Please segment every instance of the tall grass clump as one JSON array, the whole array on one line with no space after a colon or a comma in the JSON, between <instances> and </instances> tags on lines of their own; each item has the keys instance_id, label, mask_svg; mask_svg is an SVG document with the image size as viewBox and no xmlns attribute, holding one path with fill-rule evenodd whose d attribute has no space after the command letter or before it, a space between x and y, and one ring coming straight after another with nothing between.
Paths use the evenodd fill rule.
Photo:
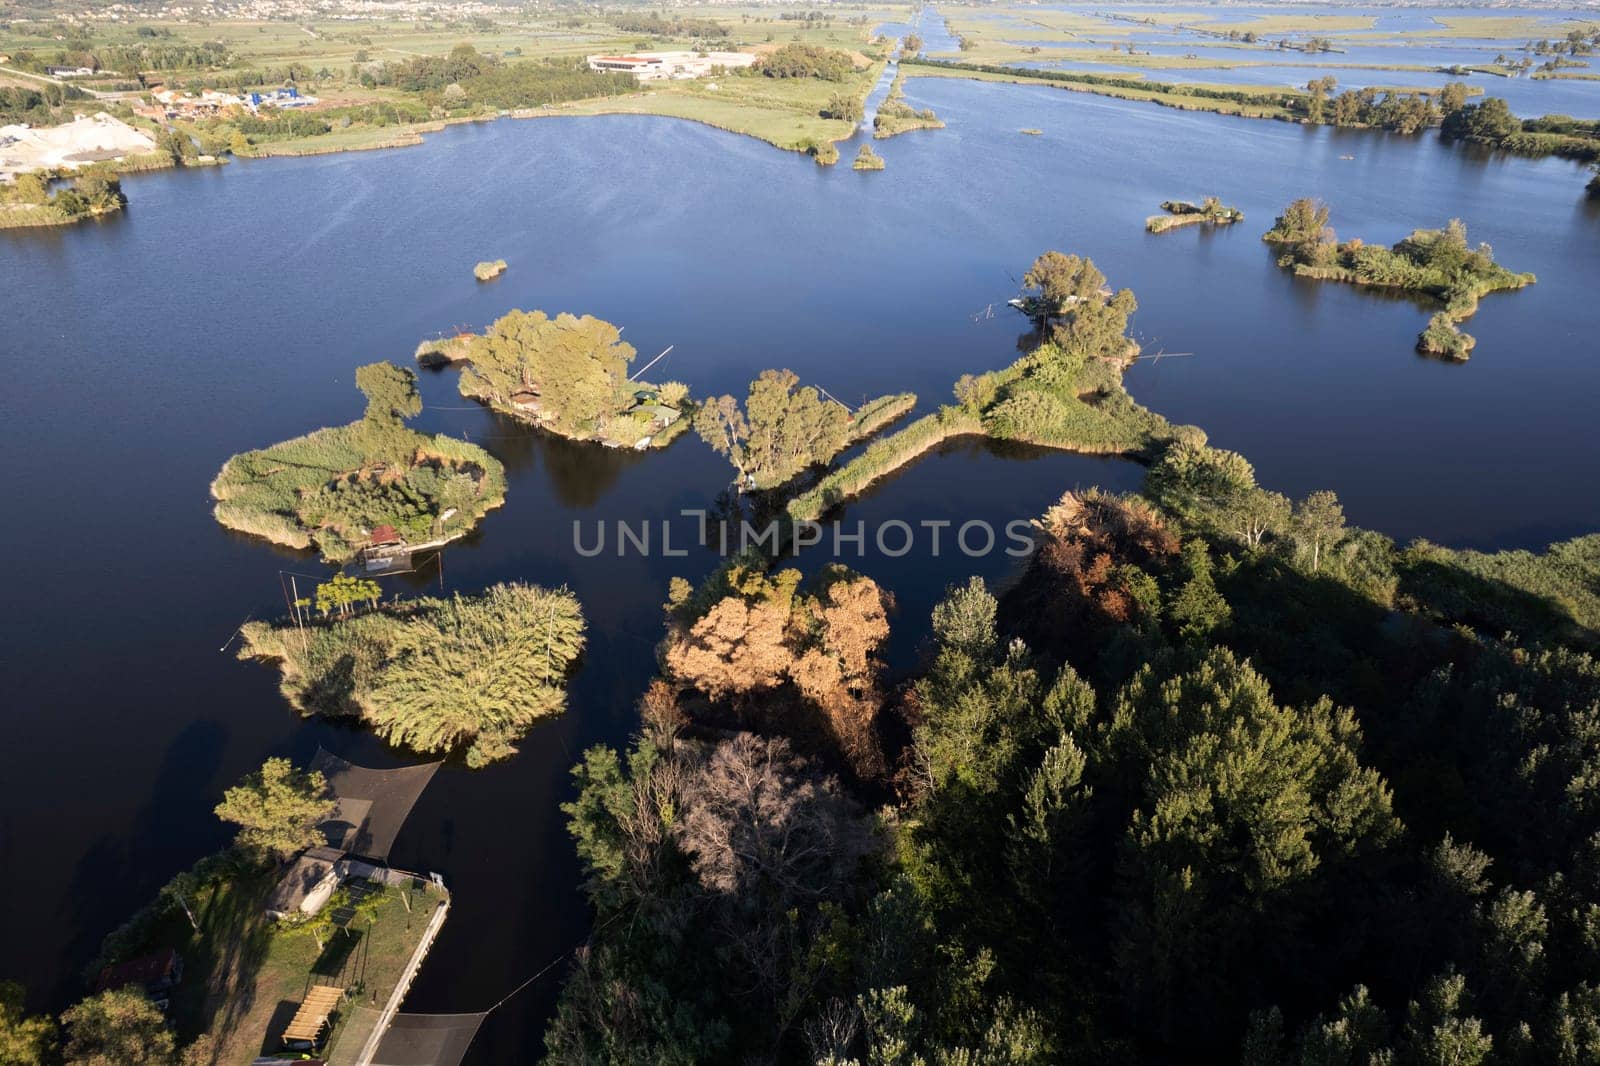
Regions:
<instances>
[{"instance_id":1,"label":"tall grass clump","mask_svg":"<svg viewBox=\"0 0 1600 1066\"><path fill-rule=\"evenodd\" d=\"M513 583L492 586L479 595L420 599L364 613L301 624L254 622L245 625L240 657L276 662L281 672L280 691L300 713L357 718L389 742L426 753L464 751L468 765L476 767L515 754L515 744L535 722L565 710L565 679L585 646L585 623L580 604L570 591Z\"/></svg>"}]
</instances>

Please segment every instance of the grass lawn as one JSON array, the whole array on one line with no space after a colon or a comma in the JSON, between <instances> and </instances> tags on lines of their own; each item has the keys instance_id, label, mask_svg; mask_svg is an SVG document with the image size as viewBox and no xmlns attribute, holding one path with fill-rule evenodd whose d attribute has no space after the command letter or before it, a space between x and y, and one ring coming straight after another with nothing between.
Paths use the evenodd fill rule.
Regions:
<instances>
[{"instance_id":1,"label":"grass lawn","mask_svg":"<svg viewBox=\"0 0 1600 1066\"><path fill-rule=\"evenodd\" d=\"M549 115L649 114L688 119L761 139L783 149L802 150L810 145L848 138L855 127L847 121L821 118L819 112L835 92L853 92L864 99L882 72L883 62L875 62L847 82L830 82L812 78L776 79L757 76L735 76L712 80L654 83L646 90L636 94L579 101L549 109Z\"/></svg>"},{"instance_id":2,"label":"grass lawn","mask_svg":"<svg viewBox=\"0 0 1600 1066\"><path fill-rule=\"evenodd\" d=\"M388 888L371 905L371 914L356 917L347 931L331 930L323 948L312 935L283 928L264 914L263 906L277 880L274 868L201 890L193 906L201 929L196 934L180 912L158 926L148 948L174 945L185 961L185 974L173 1001L172 1014L184 1042L205 1035L215 1041L207 1060L220 1066L235 1066L281 1050L281 1033L312 984L331 984L347 988L347 1007L383 1007L443 895L435 886ZM335 1038L352 1011L334 1017Z\"/></svg>"}]
</instances>

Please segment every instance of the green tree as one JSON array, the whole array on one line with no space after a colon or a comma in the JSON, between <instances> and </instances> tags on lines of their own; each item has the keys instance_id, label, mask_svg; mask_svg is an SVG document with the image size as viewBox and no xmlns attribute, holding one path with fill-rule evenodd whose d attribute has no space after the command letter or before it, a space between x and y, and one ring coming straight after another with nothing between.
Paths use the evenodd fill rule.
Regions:
<instances>
[{"instance_id":1,"label":"green tree","mask_svg":"<svg viewBox=\"0 0 1600 1066\"><path fill-rule=\"evenodd\" d=\"M1304 550L1309 552L1312 572L1319 572L1324 554L1344 535L1345 522L1342 508L1335 493L1323 490L1312 493L1295 505L1291 521L1294 537Z\"/></svg>"},{"instance_id":2,"label":"green tree","mask_svg":"<svg viewBox=\"0 0 1600 1066\"><path fill-rule=\"evenodd\" d=\"M48 1016L26 1016L25 1011L25 990L18 982L0 981L0 1062L10 1066L46 1066L51 1062L56 1026Z\"/></svg>"},{"instance_id":3,"label":"green tree","mask_svg":"<svg viewBox=\"0 0 1600 1066\"><path fill-rule=\"evenodd\" d=\"M1114 973L1137 1019L1166 1036L1211 1030L1218 1017L1227 1017L1236 989L1219 975L1244 972L1265 957L1293 959L1295 938L1313 917L1303 910L1314 879L1324 883L1356 855L1388 846L1400 832L1385 783L1359 760L1360 734L1352 714L1323 700L1303 709L1279 706L1262 676L1226 649L1217 649L1190 671L1167 678L1147 666L1118 698L1106 742L1123 772L1144 777L1119 860L1120 900Z\"/></svg>"},{"instance_id":4,"label":"green tree","mask_svg":"<svg viewBox=\"0 0 1600 1066\"><path fill-rule=\"evenodd\" d=\"M334 812L336 802L323 775L316 771L300 771L286 758L267 759L261 769L245 776L238 785L227 790L222 801L214 810L218 818L240 826L235 842L243 849L284 859L321 842L318 826Z\"/></svg>"},{"instance_id":5,"label":"green tree","mask_svg":"<svg viewBox=\"0 0 1600 1066\"><path fill-rule=\"evenodd\" d=\"M1491 96L1477 104L1468 104L1447 115L1440 132L1445 138L1467 140L1490 144L1498 144L1510 136L1522 132L1523 124L1511 111L1505 100Z\"/></svg>"},{"instance_id":6,"label":"green tree","mask_svg":"<svg viewBox=\"0 0 1600 1066\"><path fill-rule=\"evenodd\" d=\"M632 402L627 370L636 353L633 347L621 341L619 328L600 319L562 314L552 318L541 312L512 311L492 324L485 333L472 339L460 383L461 392L500 407L511 407L515 396L519 411L527 411L526 398L532 396L537 418L567 435L605 435L608 424Z\"/></svg>"},{"instance_id":7,"label":"green tree","mask_svg":"<svg viewBox=\"0 0 1600 1066\"><path fill-rule=\"evenodd\" d=\"M1301 243L1322 240L1326 236L1331 209L1324 203L1308 198L1293 200L1276 219L1274 225L1264 236L1265 240L1282 243Z\"/></svg>"},{"instance_id":8,"label":"green tree","mask_svg":"<svg viewBox=\"0 0 1600 1066\"><path fill-rule=\"evenodd\" d=\"M1479 1066L1487 1060L1493 1046L1492 1037L1482 1031L1481 1021L1466 1014L1466 982L1462 975L1448 972L1430 981L1421 1001L1410 1004L1398 1062L1408 1066Z\"/></svg>"},{"instance_id":9,"label":"green tree","mask_svg":"<svg viewBox=\"0 0 1600 1066\"><path fill-rule=\"evenodd\" d=\"M1454 81L1446 84L1440 91L1438 95L1438 103L1440 111L1446 116L1453 114L1465 106L1468 99L1468 87L1462 82Z\"/></svg>"},{"instance_id":10,"label":"green tree","mask_svg":"<svg viewBox=\"0 0 1600 1066\"><path fill-rule=\"evenodd\" d=\"M933 610L932 627L935 638L941 647L958 653L975 662L987 660L994 652L997 638L996 629L997 601L989 592L982 577L973 576L965 586L951 586Z\"/></svg>"},{"instance_id":11,"label":"green tree","mask_svg":"<svg viewBox=\"0 0 1600 1066\"><path fill-rule=\"evenodd\" d=\"M864 115L863 102L857 94L845 92L833 93L820 112L822 117L855 123L859 123Z\"/></svg>"},{"instance_id":12,"label":"green tree","mask_svg":"<svg viewBox=\"0 0 1600 1066\"><path fill-rule=\"evenodd\" d=\"M703 404L694 424L698 432L715 451L728 457L738 471L741 488L768 489L785 482L809 466L830 461L849 441L851 419L849 411L811 386L799 387L799 377L789 370L766 370L751 385L743 411L731 396L715 398Z\"/></svg>"},{"instance_id":13,"label":"green tree","mask_svg":"<svg viewBox=\"0 0 1600 1066\"><path fill-rule=\"evenodd\" d=\"M326 617L336 611L348 618L352 604L366 602L375 609L382 594L382 586L374 580L355 577L341 573L336 575L329 581L318 585L315 592L315 606Z\"/></svg>"},{"instance_id":14,"label":"green tree","mask_svg":"<svg viewBox=\"0 0 1600 1066\"><path fill-rule=\"evenodd\" d=\"M139 991L122 989L105 992L84 1000L62 1013L62 1022L66 1037L64 1056L67 1066L173 1066L177 1061L175 1038L160 1010Z\"/></svg>"},{"instance_id":15,"label":"green tree","mask_svg":"<svg viewBox=\"0 0 1600 1066\"><path fill-rule=\"evenodd\" d=\"M357 387L367 398L367 407L364 418L369 424L386 427L397 425L422 412L422 403L414 372L398 367L386 360L357 367L355 378Z\"/></svg>"},{"instance_id":16,"label":"green tree","mask_svg":"<svg viewBox=\"0 0 1600 1066\"><path fill-rule=\"evenodd\" d=\"M11 191L11 196L17 203L40 205L47 203L49 199L49 188L43 177L36 172L26 172L17 177Z\"/></svg>"},{"instance_id":17,"label":"green tree","mask_svg":"<svg viewBox=\"0 0 1600 1066\"><path fill-rule=\"evenodd\" d=\"M377 362L359 367L356 372L356 383L367 399L367 407L360 425L362 441L370 459L398 466L410 466L415 458L417 440L415 434L405 426L405 420L421 412L422 404L414 373L388 362Z\"/></svg>"},{"instance_id":18,"label":"green tree","mask_svg":"<svg viewBox=\"0 0 1600 1066\"><path fill-rule=\"evenodd\" d=\"M1023 277L1023 296L1033 317L1041 329L1052 319L1064 315L1074 305L1081 301L1102 299L1107 277L1089 259L1049 250L1037 258Z\"/></svg>"},{"instance_id":19,"label":"green tree","mask_svg":"<svg viewBox=\"0 0 1600 1066\"><path fill-rule=\"evenodd\" d=\"M1214 631L1227 625L1231 617L1231 609L1216 587L1213 579L1210 554L1204 543L1197 539L1186 542L1182 548L1182 560L1185 573L1183 583L1170 597L1166 615L1177 626L1179 637L1189 641L1202 641Z\"/></svg>"},{"instance_id":20,"label":"green tree","mask_svg":"<svg viewBox=\"0 0 1600 1066\"><path fill-rule=\"evenodd\" d=\"M173 127L165 127L158 134L156 138L157 149L170 157L174 165L180 166L198 157L198 150L192 139L188 135Z\"/></svg>"}]
</instances>

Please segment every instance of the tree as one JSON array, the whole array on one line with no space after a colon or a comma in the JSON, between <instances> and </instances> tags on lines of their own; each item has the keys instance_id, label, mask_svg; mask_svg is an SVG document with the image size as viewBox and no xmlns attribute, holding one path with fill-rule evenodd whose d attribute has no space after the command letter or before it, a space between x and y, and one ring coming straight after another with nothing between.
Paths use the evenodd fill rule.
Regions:
<instances>
[{"instance_id":1,"label":"tree","mask_svg":"<svg viewBox=\"0 0 1600 1066\"><path fill-rule=\"evenodd\" d=\"M1089 259L1049 250L1037 258L1023 277L1024 298L1029 301L1031 313L1041 329L1053 318L1063 315L1078 301L1102 299L1107 277Z\"/></svg>"},{"instance_id":2,"label":"tree","mask_svg":"<svg viewBox=\"0 0 1600 1066\"><path fill-rule=\"evenodd\" d=\"M1315 880L1328 892L1340 867L1395 840L1400 831L1383 778L1359 761L1360 732L1351 713L1322 700L1304 709L1278 706L1264 678L1226 649L1215 649L1194 669L1167 678L1148 666L1121 692L1106 743L1122 772L1144 777L1119 860L1121 900L1114 969L1137 1023L1152 1025L1167 1035L1206 1032L1225 1016L1239 989L1220 975L1252 972L1263 981L1262 959L1295 960L1298 936L1317 919L1305 909L1322 895L1311 888Z\"/></svg>"},{"instance_id":3,"label":"tree","mask_svg":"<svg viewBox=\"0 0 1600 1066\"><path fill-rule=\"evenodd\" d=\"M214 812L221 820L241 826L235 842L248 851L270 854L283 860L321 841L318 828L335 810L336 802L321 772L297 770L289 760L277 757L266 760L261 769L245 776L238 785L227 790Z\"/></svg>"},{"instance_id":4,"label":"tree","mask_svg":"<svg viewBox=\"0 0 1600 1066\"><path fill-rule=\"evenodd\" d=\"M783 738L767 739L745 733L717 745L702 772L688 779L684 792L684 813L676 834L703 888L735 898L765 898L778 914L795 903L835 897L851 882L855 866L873 850L874 842L855 803L845 796L834 778L814 776L805 760L797 758Z\"/></svg>"},{"instance_id":5,"label":"tree","mask_svg":"<svg viewBox=\"0 0 1600 1066\"><path fill-rule=\"evenodd\" d=\"M1185 573L1184 584L1171 596L1166 616L1177 625L1179 636L1185 640L1201 641L1215 630L1227 625L1231 617L1231 609L1216 587L1212 575L1210 553L1201 540L1190 540L1182 546L1182 557Z\"/></svg>"},{"instance_id":6,"label":"tree","mask_svg":"<svg viewBox=\"0 0 1600 1066\"><path fill-rule=\"evenodd\" d=\"M863 101L855 93L840 92L832 94L820 113L822 117L855 123L859 123L864 115Z\"/></svg>"},{"instance_id":7,"label":"tree","mask_svg":"<svg viewBox=\"0 0 1600 1066\"><path fill-rule=\"evenodd\" d=\"M701 437L718 454L727 457L734 466L738 474L737 480L741 491L748 486L750 475L747 446L750 430L748 422L733 396L725 395L702 403L696 412L694 426Z\"/></svg>"},{"instance_id":8,"label":"tree","mask_svg":"<svg viewBox=\"0 0 1600 1066\"><path fill-rule=\"evenodd\" d=\"M905 56L917 56L922 50L924 42L919 35L914 32L904 37L902 41L901 53Z\"/></svg>"},{"instance_id":9,"label":"tree","mask_svg":"<svg viewBox=\"0 0 1600 1066\"><path fill-rule=\"evenodd\" d=\"M315 606L325 616L330 616L336 609L343 617L348 617L352 605L365 601L375 608L382 594L382 587L377 581L341 574L335 574L330 581L318 584L315 593Z\"/></svg>"},{"instance_id":10,"label":"tree","mask_svg":"<svg viewBox=\"0 0 1600 1066\"><path fill-rule=\"evenodd\" d=\"M552 318L541 311L527 312L516 310L495 321L484 334L472 338L460 383L461 391L496 406L511 407L524 415L530 409L525 398L533 397L534 417L569 436L594 435L604 437L610 422L632 402L627 368L637 355L633 347L621 341L621 331L612 324L590 316L577 317L564 313Z\"/></svg>"},{"instance_id":11,"label":"tree","mask_svg":"<svg viewBox=\"0 0 1600 1066\"><path fill-rule=\"evenodd\" d=\"M11 191L12 198L18 203L36 205L43 205L49 201L49 189L45 180L36 172L27 172L18 176Z\"/></svg>"},{"instance_id":12,"label":"tree","mask_svg":"<svg viewBox=\"0 0 1600 1066\"><path fill-rule=\"evenodd\" d=\"M1481 1021L1466 1015L1466 983L1463 975L1447 972L1430 981L1421 1001L1412 1003L1409 1008L1399 1061L1417 1066L1479 1066L1486 1061L1493 1047L1493 1039L1482 1031Z\"/></svg>"},{"instance_id":13,"label":"tree","mask_svg":"<svg viewBox=\"0 0 1600 1066\"><path fill-rule=\"evenodd\" d=\"M824 398L814 386L799 387L799 377L789 370L765 370L751 385L742 413L733 397L723 396L707 401L696 415L695 426L702 438L717 452L728 457L738 472L740 488L768 489L785 482L809 466L830 461L849 441L851 414L842 404Z\"/></svg>"},{"instance_id":14,"label":"tree","mask_svg":"<svg viewBox=\"0 0 1600 1066\"><path fill-rule=\"evenodd\" d=\"M1344 514L1336 494L1330 491L1324 490L1312 493L1294 507L1291 523L1295 538L1304 548L1310 551L1312 572L1318 572L1325 552L1340 540L1344 532Z\"/></svg>"},{"instance_id":15,"label":"tree","mask_svg":"<svg viewBox=\"0 0 1600 1066\"><path fill-rule=\"evenodd\" d=\"M356 383L367 399L366 411L359 425L361 442L370 460L402 467L412 465L416 451L416 435L405 426L404 420L421 412L422 404L414 372L387 362L378 362L359 367L356 372Z\"/></svg>"},{"instance_id":16,"label":"tree","mask_svg":"<svg viewBox=\"0 0 1600 1066\"><path fill-rule=\"evenodd\" d=\"M951 586L933 610L932 627L934 636L941 646L957 652L975 661L985 660L993 654L997 638L995 625L998 606L996 599L988 591L982 577L973 576L965 586Z\"/></svg>"},{"instance_id":17,"label":"tree","mask_svg":"<svg viewBox=\"0 0 1600 1066\"><path fill-rule=\"evenodd\" d=\"M67 1066L175 1066L177 1059L175 1039L159 1009L139 991L121 989L104 992L80 1002L61 1014L66 1037L64 1055Z\"/></svg>"},{"instance_id":18,"label":"tree","mask_svg":"<svg viewBox=\"0 0 1600 1066\"><path fill-rule=\"evenodd\" d=\"M56 1026L48 1016L26 1016L25 1011L25 989L17 982L3 981L0 985L0 1062L10 1066L46 1066L51 1060Z\"/></svg>"},{"instance_id":19,"label":"tree","mask_svg":"<svg viewBox=\"0 0 1600 1066\"><path fill-rule=\"evenodd\" d=\"M1281 243L1301 243L1322 240L1326 236L1331 209L1324 203L1308 198L1293 200L1276 219L1274 225L1264 236L1266 240Z\"/></svg>"},{"instance_id":20,"label":"tree","mask_svg":"<svg viewBox=\"0 0 1600 1066\"><path fill-rule=\"evenodd\" d=\"M1439 108L1443 115L1448 116L1458 111L1466 105L1468 98L1468 88L1463 82L1453 81L1446 84L1440 91L1438 97Z\"/></svg>"},{"instance_id":21,"label":"tree","mask_svg":"<svg viewBox=\"0 0 1600 1066\"><path fill-rule=\"evenodd\" d=\"M370 424L383 427L395 426L422 412L422 403L414 372L398 367L386 360L358 367L355 376L356 385L368 400L364 420Z\"/></svg>"},{"instance_id":22,"label":"tree","mask_svg":"<svg viewBox=\"0 0 1600 1066\"><path fill-rule=\"evenodd\" d=\"M1326 113L1326 103L1336 86L1336 80L1331 74L1322 78L1312 80L1307 84L1308 100L1307 106L1309 120L1314 123L1320 123L1324 121Z\"/></svg>"},{"instance_id":23,"label":"tree","mask_svg":"<svg viewBox=\"0 0 1600 1066\"><path fill-rule=\"evenodd\" d=\"M1523 124L1511 111L1505 100L1491 96L1477 104L1468 104L1447 115L1441 127L1441 135L1449 139L1467 140L1490 144L1498 144L1506 138L1523 130Z\"/></svg>"},{"instance_id":24,"label":"tree","mask_svg":"<svg viewBox=\"0 0 1600 1066\"><path fill-rule=\"evenodd\" d=\"M186 134L174 127L164 127L156 137L157 149L170 157L174 165L181 166L187 161L198 157L198 151L192 139Z\"/></svg>"}]
</instances>

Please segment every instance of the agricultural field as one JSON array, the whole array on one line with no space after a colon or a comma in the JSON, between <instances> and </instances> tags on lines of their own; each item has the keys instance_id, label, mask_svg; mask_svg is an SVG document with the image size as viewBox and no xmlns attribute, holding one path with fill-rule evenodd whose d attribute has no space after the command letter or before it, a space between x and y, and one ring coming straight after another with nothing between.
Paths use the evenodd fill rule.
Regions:
<instances>
[{"instance_id":1,"label":"agricultural field","mask_svg":"<svg viewBox=\"0 0 1600 1066\"><path fill-rule=\"evenodd\" d=\"M641 113L681 117L748 134L785 148L802 149L848 136L854 124L820 114L836 93L865 98L881 71L888 48L870 41L871 28L888 15L882 9L836 8L819 17L809 9L709 7L673 9L671 17L633 13L512 14L457 20L414 18L289 21L29 22L0 23L0 54L11 56L17 72L0 71L8 84L50 88L51 82L38 74L48 65L92 65L103 73L70 84L103 96L97 101L74 100L67 106L116 111L125 117L156 88L236 93L291 84L318 103L289 113L178 115L173 123L207 155L290 155L413 144L441 123L478 119L507 113ZM773 78L753 72L696 81L664 81L638 85L625 75L592 73L583 58L598 53L703 49L770 53L787 45L841 51L852 56L855 72L843 81L809 77Z\"/></svg>"}]
</instances>

